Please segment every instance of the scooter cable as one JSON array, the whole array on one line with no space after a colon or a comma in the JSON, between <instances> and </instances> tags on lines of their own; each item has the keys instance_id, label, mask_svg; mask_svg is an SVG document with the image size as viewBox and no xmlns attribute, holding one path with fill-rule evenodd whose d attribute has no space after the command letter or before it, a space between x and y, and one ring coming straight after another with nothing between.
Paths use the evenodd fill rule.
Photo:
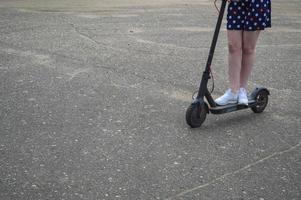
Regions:
<instances>
[{"instance_id":1,"label":"scooter cable","mask_svg":"<svg viewBox=\"0 0 301 200\"><path fill-rule=\"evenodd\" d=\"M218 13L220 12L220 11L216 4L217 0L215 0L214 3L214 5Z\"/></svg>"},{"instance_id":2,"label":"scooter cable","mask_svg":"<svg viewBox=\"0 0 301 200\"><path fill-rule=\"evenodd\" d=\"M212 87L210 93L211 94L212 94L215 88L214 79L213 73L211 69L211 65L210 67L210 75L212 79Z\"/></svg>"},{"instance_id":3,"label":"scooter cable","mask_svg":"<svg viewBox=\"0 0 301 200\"><path fill-rule=\"evenodd\" d=\"M213 93L215 88L214 77L213 73L211 69L211 65L210 68L209 73L210 71L210 76L212 79L212 87L210 93L211 95ZM220 11L217 6L217 4L216 6L217 0L214 0L214 5L218 13L220 12ZM192 98L192 99L196 99L195 98L196 93L198 93L198 91L197 89L194 93L193 91Z\"/></svg>"},{"instance_id":4,"label":"scooter cable","mask_svg":"<svg viewBox=\"0 0 301 200\"><path fill-rule=\"evenodd\" d=\"M211 69L211 65L210 67L210 74L212 78L212 88L210 94L212 94L214 90L214 85L215 87L214 82L214 78L213 73ZM217 6L217 0L214 0L214 5L219 15L220 11L219 8Z\"/></svg>"},{"instance_id":5,"label":"scooter cable","mask_svg":"<svg viewBox=\"0 0 301 200\"><path fill-rule=\"evenodd\" d=\"M214 82L214 78L213 74L211 70L211 66L210 69L210 76L212 79L212 87L210 93L211 95L213 93L215 86ZM198 92L198 90L195 90L192 95L192 100L196 99L195 98L195 96Z\"/></svg>"}]
</instances>

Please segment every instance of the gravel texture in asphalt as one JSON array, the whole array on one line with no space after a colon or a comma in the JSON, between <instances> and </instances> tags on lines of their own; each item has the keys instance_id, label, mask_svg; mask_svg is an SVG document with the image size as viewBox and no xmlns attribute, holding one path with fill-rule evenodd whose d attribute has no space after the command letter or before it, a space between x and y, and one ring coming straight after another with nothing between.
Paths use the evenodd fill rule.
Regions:
<instances>
[{"instance_id":1,"label":"gravel texture in asphalt","mask_svg":"<svg viewBox=\"0 0 301 200\"><path fill-rule=\"evenodd\" d=\"M262 33L258 42L256 63L248 87L250 93L256 85L267 87L271 93L269 105L262 114L254 114L250 109L224 115L209 115L201 128L191 130L185 122L185 112L191 101L191 94L197 89L207 57L217 15L213 2L208 0L190 1L124 1L68 0L64 1L2 0L0 6L0 200L19 199L25 200L46 199L74 200L79 199L187 199L216 200L301 200L301 123L300 119L301 91L301 36L301 0L273 0L272 28ZM214 97L221 95L227 88L227 41L224 21L212 66L215 79Z\"/></svg>"}]
</instances>

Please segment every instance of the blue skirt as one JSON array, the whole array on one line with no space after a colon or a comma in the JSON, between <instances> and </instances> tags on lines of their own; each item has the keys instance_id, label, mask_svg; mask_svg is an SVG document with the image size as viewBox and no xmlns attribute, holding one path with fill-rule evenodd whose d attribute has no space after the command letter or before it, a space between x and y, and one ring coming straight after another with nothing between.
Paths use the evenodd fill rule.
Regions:
<instances>
[{"instance_id":1,"label":"blue skirt","mask_svg":"<svg viewBox=\"0 0 301 200\"><path fill-rule=\"evenodd\" d=\"M250 31L263 30L267 28L271 27L271 0L236 0L238 1L233 1L228 5L227 22L227 29L230 30L241 30Z\"/></svg>"}]
</instances>

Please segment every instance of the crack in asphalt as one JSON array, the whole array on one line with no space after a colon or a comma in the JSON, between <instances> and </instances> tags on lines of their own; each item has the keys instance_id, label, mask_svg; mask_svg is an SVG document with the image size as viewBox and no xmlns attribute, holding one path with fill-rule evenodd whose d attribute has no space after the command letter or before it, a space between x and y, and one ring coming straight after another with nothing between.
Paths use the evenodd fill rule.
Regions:
<instances>
[{"instance_id":1,"label":"crack in asphalt","mask_svg":"<svg viewBox=\"0 0 301 200\"><path fill-rule=\"evenodd\" d=\"M290 146L290 148L279 152L275 152L261 159L247 165L241 168L231 172L229 172L214 179L206 183L184 191L168 198L165 200L170 200L184 195L189 193L206 187L211 185L211 184L223 179L229 176L234 175L247 169L265 161L275 156L290 152L296 149L301 146L301 141L300 141L295 145Z\"/></svg>"},{"instance_id":2,"label":"crack in asphalt","mask_svg":"<svg viewBox=\"0 0 301 200\"><path fill-rule=\"evenodd\" d=\"M94 39L88 35L83 33L78 30L78 26L77 28L74 24L70 23L71 26L78 35L83 38L90 41L91 42L97 45L98 47L99 45L113 50L114 50L128 53L129 52L125 50L120 48L117 48L110 46L109 45L98 41Z\"/></svg>"},{"instance_id":3,"label":"crack in asphalt","mask_svg":"<svg viewBox=\"0 0 301 200\"><path fill-rule=\"evenodd\" d=\"M78 35L83 38L97 45L102 45L100 46L106 47L110 49L129 54L131 54L131 52L140 53L138 54L156 55L160 55L172 57L178 57L180 56L175 53L176 49L191 50L199 51L201 49L208 49L205 47L195 47L197 48L191 47L182 47L177 45L171 44L159 43L147 40L144 40L131 35L132 34L122 34L125 35L139 43L143 43L153 45L162 46L166 48L172 48L172 49L169 53L157 52L153 52L148 50L136 49L116 48L107 44L103 43L100 42L94 39L90 36L79 31L77 27L73 24L70 24L71 26Z\"/></svg>"}]
</instances>

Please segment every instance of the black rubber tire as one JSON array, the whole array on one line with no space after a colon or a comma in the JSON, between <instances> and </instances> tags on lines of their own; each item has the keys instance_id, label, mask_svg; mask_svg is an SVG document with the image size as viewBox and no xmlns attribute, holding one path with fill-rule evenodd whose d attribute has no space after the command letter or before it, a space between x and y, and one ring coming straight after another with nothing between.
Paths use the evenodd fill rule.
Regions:
<instances>
[{"instance_id":1,"label":"black rubber tire","mask_svg":"<svg viewBox=\"0 0 301 200\"><path fill-rule=\"evenodd\" d=\"M188 125L192 128L196 128L201 126L204 121L205 121L207 113L208 112L206 107L203 103L203 105L190 105L187 110L186 113L186 121Z\"/></svg>"},{"instance_id":2,"label":"black rubber tire","mask_svg":"<svg viewBox=\"0 0 301 200\"><path fill-rule=\"evenodd\" d=\"M262 113L265 109L268 103L268 95L269 95L267 91L265 90L261 90L263 91L259 91L255 98L256 104L256 106L252 107L251 108L254 113Z\"/></svg>"}]
</instances>

